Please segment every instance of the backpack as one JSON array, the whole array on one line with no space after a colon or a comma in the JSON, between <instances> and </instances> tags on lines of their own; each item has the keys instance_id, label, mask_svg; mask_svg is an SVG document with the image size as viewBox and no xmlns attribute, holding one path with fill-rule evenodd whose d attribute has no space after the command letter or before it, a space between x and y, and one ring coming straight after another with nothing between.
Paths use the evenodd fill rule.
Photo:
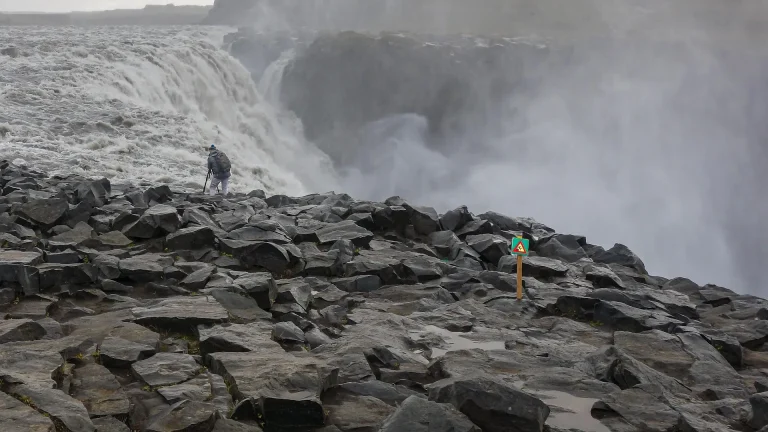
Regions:
<instances>
[{"instance_id":1,"label":"backpack","mask_svg":"<svg viewBox=\"0 0 768 432\"><path fill-rule=\"evenodd\" d=\"M231 164L229 159L225 153L220 151L219 151L217 155L217 161L218 167L221 173L229 172L231 168Z\"/></svg>"}]
</instances>

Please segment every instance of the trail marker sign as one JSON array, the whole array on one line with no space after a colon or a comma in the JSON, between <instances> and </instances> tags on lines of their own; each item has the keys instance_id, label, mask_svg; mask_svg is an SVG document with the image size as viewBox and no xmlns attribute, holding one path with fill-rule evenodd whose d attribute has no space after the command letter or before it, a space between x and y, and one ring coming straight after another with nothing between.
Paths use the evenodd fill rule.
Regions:
<instances>
[{"instance_id":1,"label":"trail marker sign","mask_svg":"<svg viewBox=\"0 0 768 432\"><path fill-rule=\"evenodd\" d=\"M529 251L529 240L524 238L516 237L512 239L511 253L515 255L521 256L528 255Z\"/></svg>"}]
</instances>

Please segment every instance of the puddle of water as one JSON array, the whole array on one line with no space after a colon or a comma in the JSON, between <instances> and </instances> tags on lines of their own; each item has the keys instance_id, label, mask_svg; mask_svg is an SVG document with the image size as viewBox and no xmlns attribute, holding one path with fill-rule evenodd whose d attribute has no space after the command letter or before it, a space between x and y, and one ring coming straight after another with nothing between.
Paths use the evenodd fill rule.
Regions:
<instances>
[{"instance_id":1,"label":"puddle of water","mask_svg":"<svg viewBox=\"0 0 768 432\"><path fill-rule=\"evenodd\" d=\"M551 390L543 390L523 389L524 382L515 382L515 387L541 399L550 407L550 414L546 422L547 425L563 429L575 429L586 432L610 432L612 431L598 420L592 417L591 412L592 407L598 399L576 397L570 394L564 392Z\"/></svg>"},{"instance_id":2,"label":"puddle of water","mask_svg":"<svg viewBox=\"0 0 768 432\"><path fill-rule=\"evenodd\" d=\"M426 332L439 335L445 342L446 347L438 348L432 348L432 359L445 355L449 351L467 350L471 349L494 350L505 350L505 345L504 341L497 340L493 341L483 341L483 342L471 340L462 336L463 333L449 331L435 326L429 325L424 327L425 332L411 332L416 335L422 335Z\"/></svg>"}]
</instances>

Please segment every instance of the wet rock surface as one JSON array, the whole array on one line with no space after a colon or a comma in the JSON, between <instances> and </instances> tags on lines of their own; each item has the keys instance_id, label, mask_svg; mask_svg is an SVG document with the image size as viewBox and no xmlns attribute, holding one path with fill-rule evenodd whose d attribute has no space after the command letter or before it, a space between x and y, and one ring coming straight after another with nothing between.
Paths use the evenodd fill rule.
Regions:
<instances>
[{"instance_id":1,"label":"wet rock surface","mask_svg":"<svg viewBox=\"0 0 768 432\"><path fill-rule=\"evenodd\" d=\"M537 222L490 212L476 217L462 206L443 215L395 197L379 204L331 193L296 197L233 194L215 198L158 188L144 190L74 177L52 179L20 169L4 168L0 183L33 181L57 198L35 199L30 191L13 189L13 199L0 195L2 227L10 227L0 243L0 419L3 431L466 431L747 431L765 429L768 382L768 301L711 285L701 287L684 278L665 279L649 275L640 259L624 244L602 249L580 236L561 234ZM509 254L509 238L518 233L531 237L531 255L523 259L524 300L515 298L517 259Z\"/></svg>"}]
</instances>

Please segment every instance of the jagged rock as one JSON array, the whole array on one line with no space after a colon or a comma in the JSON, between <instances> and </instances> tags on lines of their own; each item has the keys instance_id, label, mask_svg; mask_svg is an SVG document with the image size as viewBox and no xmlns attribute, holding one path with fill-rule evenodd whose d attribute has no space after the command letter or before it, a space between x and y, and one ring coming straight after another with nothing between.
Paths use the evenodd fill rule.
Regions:
<instances>
[{"instance_id":1,"label":"jagged rock","mask_svg":"<svg viewBox=\"0 0 768 432\"><path fill-rule=\"evenodd\" d=\"M272 332L272 337L274 340L292 343L305 343L306 339L303 331L294 324L290 322L282 322L276 324Z\"/></svg>"},{"instance_id":2,"label":"jagged rock","mask_svg":"<svg viewBox=\"0 0 768 432\"><path fill-rule=\"evenodd\" d=\"M91 240L91 244L96 236L96 234L91 226L84 222L78 222L72 229L59 235L53 236L50 240L51 245L57 246L61 246L65 245L70 246L76 246L84 244Z\"/></svg>"},{"instance_id":3,"label":"jagged rock","mask_svg":"<svg viewBox=\"0 0 768 432\"><path fill-rule=\"evenodd\" d=\"M191 355L174 353L167 353L161 352L147 359L136 362L131 365L131 370L134 375L143 382L152 387L177 384L187 380L198 374L200 367Z\"/></svg>"},{"instance_id":4,"label":"jagged rock","mask_svg":"<svg viewBox=\"0 0 768 432\"><path fill-rule=\"evenodd\" d=\"M174 404L159 415L157 419L147 428L147 432L180 432L196 430L211 430L216 422L216 409L214 405L196 401L184 400Z\"/></svg>"},{"instance_id":5,"label":"jagged rock","mask_svg":"<svg viewBox=\"0 0 768 432\"><path fill-rule=\"evenodd\" d=\"M178 327L187 329L202 324L212 324L224 322L229 318L227 312L212 296L198 296L194 297L178 297L166 299L149 306L131 309L135 322L144 325L166 327Z\"/></svg>"},{"instance_id":6,"label":"jagged rock","mask_svg":"<svg viewBox=\"0 0 768 432\"><path fill-rule=\"evenodd\" d=\"M568 262L576 262L583 258L589 258L583 248L586 244L585 240L573 236L559 235L555 235L542 240L534 246L538 255L546 257L559 259Z\"/></svg>"},{"instance_id":7,"label":"jagged rock","mask_svg":"<svg viewBox=\"0 0 768 432\"><path fill-rule=\"evenodd\" d=\"M49 199L34 200L22 205L19 209L19 214L45 229L55 226L59 222L63 220L69 208L67 201L60 198L53 198Z\"/></svg>"},{"instance_id":8,"label":"jagged rock","mask_svg":"<svg viewBox=\"0 0 768 432\"><path fill-rule=\"evenodd\" d=\"M466 206L462 206L449 211L442 215L439 220L442 229L448 231L456 231L460 229L465 225L473 220L473 219L471 214Z\"/></svg>"},{"instance_id":9,"label":"jagged rock","mask_svg":"<svg viewBox=\"0 0 768 432\"><path fill-rule=\"evenodd\" d=\"M273 277L270 273L249 273L239 277L233 281L235 284L241 286L257 303L260 308L265 310L269 310L277 297L278 292L277 285Z\"/></svg>"},{"instance_id":10,"label":"jagged rock","mask_svg":"<svg viewBox=\"0 0 768 432\"><path fill-rule=\"evenodd\" d=\"M764 320L753 320L725 326L719 329L723 332L736 338L743 347L753 350L759 350L768 340L768 321Z\"/></svg>"},{"instance_id":11,"label":"jagged rock","mask_svg":"<svg viewBox=\"0 0 768 432\"><path fill-rule=\"evenodd\" d=\"M303 270L303 275L314 276L335 276L339 271L340 267L338 259L339 255L339 251L335 250L330 250L326 252L320 251L313 243L302 243L299 247L302 252L303 258L305 262Z\"/></svg>"},{"instance_id":12,"label":"jagged rock","mask_svg":"<svg viewBox=\"0 0 768 432\"><path fill-rule=\"evenodd\" d=\"M472 377L470 378L451 378L429 385L429 399L436 402L451 404L484 431L493 432L501 432L512 430L530 432L541 432L550 413L550 408L539 399L505 384L486 377Z\"/></svg>"},{"instance_id":13,"label":"jagged rock","mask_svg":"<svg viewBox=\"0 0 768 432\"><path fill-rule=\"evenodd\" d=\"M613 247L606 251L601 247L597 246L590 250L589 255L592 260L599 263L610 264L617 264L637 270L643 274L647 274L644 264L641 259L630 250L627 246L617 243Z\"/></svg>"},{"instance_id":14,"label":"jagged rock","mask_svg":"<svg viewBox=\"0 0 768 432\"><path fill-rule=\"evenodd\" d=\"M160 204L149 208L145 211L137 221L127 226L122 230L125 235L129 237L143 239L149 239L178 231L182 224L182 220L175 208L167 205Z\"/></svg>"},{"instance_id":15,"label":"jagged rock","mask_svg":"<svg viewBox=\"0 0 768 432\"><path fill-rule=\"evenodd\" d=\"M213 266L206 266L189 274L180 282L180 286L190 290L197 291L205 288L215 269Z\"/></svg>"},{"instance_id":16,"label":"jagged rock","mask_svg":"<svg viewBox=\"0 0 768 432\"><path fill-rule=\"evenodd\" d=\"M299 308L298 312L302 313L306 313L308 310L313 298L312 295L312 288L304 280L298 279L291 279L277 286L277 295L273 305L273 309L280 305L295 305Z\"/></svg>"},{"instance_id":17,"label":"jagged rock","mask_svg":"<svg viewBox=\"0 0 768 432\"><path fill-rule=\"evenodd\" d=\"M492 264L497 265L503 256L510 254L508 241L502 237L490 234L481 234L467 236L466 243L481 255L486 260Z\"/></svg>"},{"instance_id":18,"label":"jagged rock","mask_svg":"<svg viewBox=\"0 0 768 432\"><path fill-rule=\"evenodd\" d=\"M378 290L382 285L382 281L378 276L372 275L361 275L345 278L333 279L332 282L339 290L349 293L358 292L370 292Z\"/></svg>"},{"instance_id":19,"label":"jagged rock","mask_svg":"<svg viewBox=\"0 0 768 432\"><path fill-rule=\"evenodd\" d=\"M186 228L173 232L166 237L165 244L168 249L175 250L187 250L209 248L214 247L214 233L211 228L203 226L195 226Z\"/></svg>"},{"instance_id":20,"label":"jagged rock","mask_svg":"<svg viewBox=\"0 0 768 432\"><path fill-rule=\"evenodd\" d=\"M292 356L289 352L266 351L239 353L216 353L209 355L212 371L225 377L227 381L233 384L232 388L235 398L242 401L235 409L234 418L241 416L254 415L257 407L262 415L267 429L276 428L315 428L323 426L325 422L325 413L319 398L323 391L336 385L338 370L314 358ZM284 412L291 412L292 416L284 416Z\"/></svg>"},{"instance_id":21,"label":"jagged rock","mask_svg":"<svg viewBox=\"0 0 768 432\"><path fill-rule=\"evenodd\" d=\"M493 224L488 221L479 219L470 221L461 228L456 231L458 238L466 240L468 236L487 235L494 234L494 228Z\"/></svg>"},{"instance_id":22,"label":"jagged rock","mask_svg":"<svg viewBox=\"0 0 768 432\"><path fill-rule=\"evenodd\" d=\"M152 187L144 191L144 201L150 205L153 203L151 202L162 203L170 201L173 197L173 193L169 187L165 185L160 186Z\"/></svg>"},{"instance_id":23,"label":"jagged rock","mask_svg":"<svg viewBox=\"0 0 768 432\"><path fill-rule=\"evenodd\" d=\"M52 288L68 284L73 285L91 285L96 279L97 272L92 265L79 263L77 264L42 264L37 266L40 290L46 291Z\"/></svg>"},{"instance_id":24,"label":"jagged rock","mask_svg":"<svg viewBox=\"0 0 768 432\"><path fill-rule=\"evenodd\" d=\"M108 337L103 340L99 347L101 363L106 367L125 368L138 361L143 360L155 354L155 347L144 344L132 342L118 337Z\"/></svg>"},{"instance_id":25,"label":"jagged rock","mask_svg":"<svg viewBox=\"0 0 768 432\"><path fill-rule=\"evenodd\" d=\"M109 196L111 192L111 185L108 179L104 178L96 181L87 181L78 184L75 189L75 199L80 203L88 203L90 206L99 207L103 206L109 202Z\"/></svg>"},{"instance_id":26,"label":"jagged rock","mask_svg":"<svg viewBox=\"0 0 768 432\"><path fill-rule=\"evenodd\" d=\"M400 406L397 411L385 420L379 431L384 432L397 432L401 431L418 432L481 432L481 429L476 426L465 416L449 405L432 402L416 396L410 396Z\"/></svg>"},{"instance_id":27,"label":"jagged rock","mask_svg":"<svg viewBox=\"0 0 768 432\"><path fill-rule=\"evenodd\" d=\"M26 405L15 398L4 393L0 392L0 424L2 424L5 431L12 432L55 432L54 425L50 418L40 413L34 409Z\"/></svg>"},{"instance_id":28,"label":"jagged rock","mask_svg":"<svg viewBox=\"0 0 768 432\"><path fill-rule=\"evenodd\" d=\"M29 319L8 319L0 322L0 344L18 341L30 341L43 338L46 334L45 328L38 323Z\"/></svg>"},{"instance_id":29,"label":"jagged rock","mask_svg":"<svg viewBox=\"0 0 768 432\"><path fill-rule=\"evenodd\" d=\"M97 364L89 364L74 370L74 375L72 396L82 402L91 417L96 417L113 415L124 416L129 413L129 401L117 380L107 368Z\"/></svg>"},{"instance_id":30,"label":"jagged rock","mask_svg":"<svg viewBox=\"0 0 768 432\"><path fill-rule=\"evenodd\" d=\"M584 267L584 272L586 279L592 282L596 288L608 288L613 287L624 288L624 284L618 276L614 272L607 268L596 266L591 264Z\"/></svg>"}]
</instances>

